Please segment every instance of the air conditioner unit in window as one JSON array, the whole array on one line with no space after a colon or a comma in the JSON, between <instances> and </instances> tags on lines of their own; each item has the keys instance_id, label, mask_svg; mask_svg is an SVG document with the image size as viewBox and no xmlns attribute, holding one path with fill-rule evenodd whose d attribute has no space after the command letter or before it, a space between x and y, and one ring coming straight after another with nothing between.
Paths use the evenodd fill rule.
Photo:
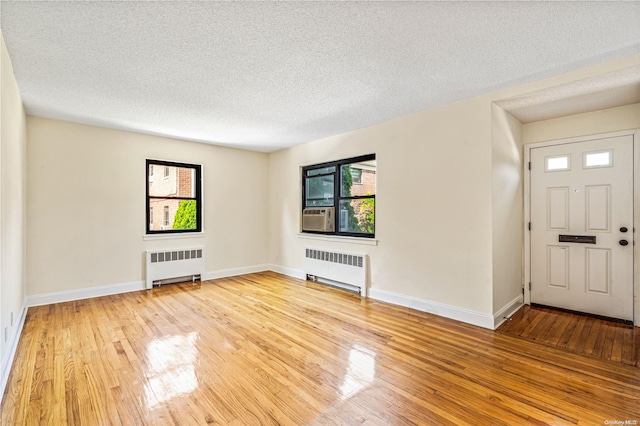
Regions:
<instances>
[{"instance_id":1,"label":"air conditioner unit in window","mask_svg":"<svg viewBox=\"0 0 640 426\"><path fill-rule=\"evenodd\" d=\"M302 216L302 231L334 232L334 207L313 207L309 208L304 208Z\"/></svg>"}]
</instances>

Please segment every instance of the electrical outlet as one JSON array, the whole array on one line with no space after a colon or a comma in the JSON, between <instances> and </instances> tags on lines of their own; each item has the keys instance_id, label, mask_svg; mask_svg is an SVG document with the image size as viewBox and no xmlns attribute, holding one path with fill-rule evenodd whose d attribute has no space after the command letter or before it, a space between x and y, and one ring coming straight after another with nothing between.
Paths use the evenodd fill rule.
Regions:
<instances>
[{"instance_id":1,"label":"electrical outlet","mask_svg":"<svg viewBox=\"0 0 640 426\"><path fill-rule=\"evenodd\" d=\"M14 314L13 310L10 314L10 325L13 326L14 318Z\"/></svg>"}]
</instances>

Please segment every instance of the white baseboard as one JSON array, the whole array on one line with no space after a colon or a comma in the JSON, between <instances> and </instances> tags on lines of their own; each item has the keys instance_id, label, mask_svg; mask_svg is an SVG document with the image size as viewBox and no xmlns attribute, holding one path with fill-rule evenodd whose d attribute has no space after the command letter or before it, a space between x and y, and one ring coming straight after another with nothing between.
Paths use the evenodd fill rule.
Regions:
<instances>
[{"instance_id":1,"label":"white baseboard","mask_svg":"<svg viewBox=\"0 0 640 426\"><path fill-rule=\"evenodd\" d=\"M266 271L269 270L269 265L265 264L256 265L244 267L234 268L215 271L205 273L203 280L209 280L229 277L247 274Z\"/></svg>"},{"instance_id":2,"label":"white baseboard","mask_svg":"<svg viewBox=\"0 0 640 426\"><path fill-rule=\"evenodd\" d=\"M273 264L269 264L268 269L274 272L289 276L295 278L305 280L307 275L301 270L290 268L285 267L278 265Z\"/></svg>"},{"instance_id":3,"label":"white baseboard","mask_svg":"<svg viewBox=\"0 0 640 426\"><path fill-rule=\"evenodd\" d=\"M8 347L1 361L0 394L0 402L2 402L3 397L11 370L20 337L25 323L27 311L27 303L25 298L18 321L11 334L8 341Z\"/></svg>"},{"instance_id":4,"label":"white baseboard","mask_svg":"<svg viewBox=\"0 0 640 426\"><path fill-rule=\"evenodd\" d=\"M489 329L493 329L494 323L494 319L492 315L431 301L416 298L392 292L370 288L369 293L370 298L393 304L402 306L452 319L470 324Z\"/></svg>"},{"instance_id":5,"label":"white baseboard","mask_svg":"<svg viewBox=\"0 0 640 426\"><path fill-rule=\"evenodd\" d=\"M136 281L134 282L124 283L112 285L94 287L72 290L27 296L27 306L38 306L91 298L142 290L145 289L145 281Z\"/></svg>"},{"instance_id":6,"label":"white baseboard","mask_svg":"<svg viewBox=\"0 0 640 426\"><path fill-rule=\"evenodd\" d=\"M370 298L430 313L486 328L490 329L494 329L494 318L492 315L440 303L420 299L400 294L372 288L367 288L367 294ZM270 264L268 270L299 279L306 279L306 275L303 270L283 267L278 265Z\"/></svg>"},{"instance_id":7,"label":"white baseboard","mask_svg":"<svg viewBox=\"0 0 640 426\"><path fill-rule=\"evenodd\" d=\"M145 290L145 281L135 281L133 282L94 287L50 293L27 296L27 306L38 306L104 296L142 290ZM269 269L269 265L265 264L247 267L228 269L205 273L204 280L227 277L264 271Z\"/></svg>"},{"instance_id":8,"label":"white baseboard","mask_svg":"<svg viewBox=\"0 0 640 426\"><path fill-rule=\"evenodd\" d=\"M519 295L494 314L494 325L493 330L497 329L500 325L513 315L513 314L523 306L523 295Z\"/></svg>"}]
</instances>

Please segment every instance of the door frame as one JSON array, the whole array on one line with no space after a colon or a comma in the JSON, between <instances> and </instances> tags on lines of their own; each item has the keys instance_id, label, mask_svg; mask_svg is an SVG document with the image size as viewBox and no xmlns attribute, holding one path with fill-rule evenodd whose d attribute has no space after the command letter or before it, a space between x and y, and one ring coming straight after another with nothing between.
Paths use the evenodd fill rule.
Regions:
<instances>
[{"instance_id":1,"label":"door frame","mask_svg":"<svg viewBox=\"0 0 640 426\"><path fill-rule=\"evenodd\" d=\"M531 305L531 293L529 286L531 279L531 239L529 225L531 218L531 174L529 167L532 149L543 147L574 143L591 141L608 138L624 136L633 136L633 154L634 158L633 179L633 203L634 231L632 235L634 242L632 246L633 252L633 317L635 326L640 326L640 226L640 165L640 129L631 129L622 131L604 133L528 144L524 145L524 189L524 220L523 224L524 240L524 277L523 284L524 304Z\"/></svg>"}]
</instances>

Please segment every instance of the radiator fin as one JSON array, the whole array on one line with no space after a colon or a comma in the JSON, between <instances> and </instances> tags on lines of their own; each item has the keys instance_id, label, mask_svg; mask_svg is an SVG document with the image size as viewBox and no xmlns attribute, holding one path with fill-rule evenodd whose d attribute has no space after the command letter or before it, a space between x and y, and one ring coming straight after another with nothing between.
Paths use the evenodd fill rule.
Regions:
<instances>
[{"instance_id":1,"label":"radiator fin","mask_svg":"<svg viewBox=\"0 0 640 426\"><path fill-rule=\"evenodd\" d=\"M203 257L203 250L199 249L195 250L190 249L188 250L179 250L167 252L153 252L149 254L151 255L150 262L152 263L165 262L178 261L186 259L198 259Z\"/></svg>"},{"instance_id":2,"label":"radiator fin","mask_svg":"<svg viewBox=\"0 0 640 426\"><path fill-rule=\"evenodd\" d=\"M364 267L364 255L356 255L331 252L313 249L306 249L306 258L314 259L318 260L344 264L346 265L355 266L360 268Z\"/></svg>"}]
</instances>

